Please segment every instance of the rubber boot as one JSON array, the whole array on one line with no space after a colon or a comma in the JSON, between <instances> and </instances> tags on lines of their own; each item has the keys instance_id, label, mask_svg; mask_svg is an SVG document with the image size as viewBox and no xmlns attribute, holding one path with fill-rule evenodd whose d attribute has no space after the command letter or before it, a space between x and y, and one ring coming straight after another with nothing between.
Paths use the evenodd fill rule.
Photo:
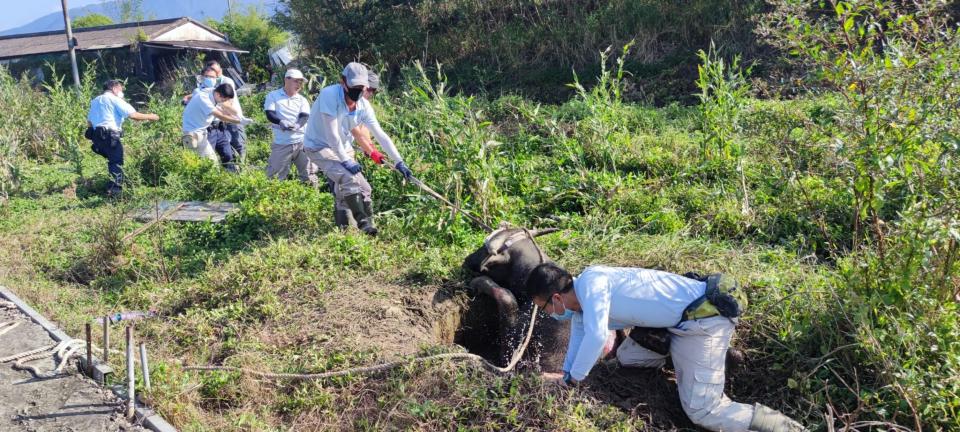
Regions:
<instances>
[{"instance_id":1,"label":"rubber boot","mask_svg":"<svg viewBox=\"0 0 960 432\"><path fill-rule=\"evenodd\" d=\"M363 202L364 206L364 211L366 215L372 219L375 213L373 212L372 205L372 201L365 201Z\"/></svg>"},{"instance_id":2,"label":"rubber boot","mask_svg":"<svg viewBox=\"0 0 960 432\"><path fill-rule=\"evenodd\" d=\"M377 235L378 231L373 224L372 217L366 213L362 197L360 194L352 194L354 195L345 196L344 201L347 205L352 213L359 229L366 234L373 236Z\"/></svg>"},{"instance_id":3,"label":"rubber boot","mask_svg":"<svg viewBox=\"0 0 960 432\"><path fill-rule=\"evenodd\" d=\"M334 209L334 221L337 228L342 230L346 230L350 225L350 214L349 210L338 209Z\"/></svg>"},{"instance_id":4,"label":"rubber boot","mask_svg":"<svg viewBox=\"0 0 960 432\"><path fill-rule=\"evenodd\" d=\"M778 411L757 403L754 408L754 413L749 428L750 431L765 432L805 432L808 430L797 422Z\"/></svg>"}]
</instances>

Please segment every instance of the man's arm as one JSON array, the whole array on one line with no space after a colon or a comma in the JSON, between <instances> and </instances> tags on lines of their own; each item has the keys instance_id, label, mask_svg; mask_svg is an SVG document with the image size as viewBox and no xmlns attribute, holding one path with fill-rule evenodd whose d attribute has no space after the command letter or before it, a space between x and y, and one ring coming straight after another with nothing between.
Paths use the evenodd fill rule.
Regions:
<instances>
[{"instance_id":1,"label":"man's arm","mask_svg":"<svg viewBox=\"0 0 960 432\"><path fill-rule=\"evenodd\" d=\"M574 380L581 381L586 377L601 355L609 334L608 330L611 291L609 287L609 282L607 276L596 276L581 282L581 289L577 291L582 311L583 329L583 339L577 350L576 358L569 371Z\"/></svg>"},{"instance_id":2,"label":"man's arm","mask_svg":"<svg viewBox=\"0 0 960 432\"><path fill-rule=\"evenodd\" d=\"M584 334L583 322L581 316L575 315L571 320L570 337L566 354L562 370L566 373L570 372L575 362Z\"/></svg>"},{"instance_id":3,"label":"man's arm","mask_svg":"<svg viewBox=\"0 0 960 432\"><path fill-rule=\"evenodd\" d=\"M236 99L228 99L218 105L219 109L224 113L230 116L239 118L239 112L234 104ZM238 121L230 123L239 123L239 119Z\"/></svg>"},{"instance_id":4,"label":"man's arm","mask_svg":"<svg viewBox=\"0 0 960 432\"><path fill-rule=\"evenodd\" d=\"M367 130L362 124L350 131L353 137L360 148L365 154L369 155L373 154L376 149L373 143Z\"/></svg>"},{"instance_id":5,"label":"man's arm","mask_svg":"<svg viewBox=\"0 0 960 432\"><path fill-rule=\"evenodd\" d=\"M280 125L281 119L276 112L276 111L271 110L267 110L266 109L265 114L269 122L278 125Z\"/></svg>"},{"instance_id":6,"label":"man's arm","mask_svg":"<svg viewBox=\"0 0 960 432\"><path fill-rule=\"evenodd\" d=\"M391 138L384 132L376 117L375 113L370 106L363 119L364 124L389 157L394 163L403 162L403 160Z\"/></svg>"},{"instance_id":7,"label":"man's arm","mask_svg":"<svg viewBox=\"0 0 960 432\"><path fill-rule=\"evenodd\" d=\"M147 113L134 112L129 115L129 119L140 121L155 121L159 120L159 116L157 114Z\"/></svg>"},{"instance_id":8,"label":"man's arm","mask_svg":"<svg viewBox=\"0 0 960 432\"><path fill-rule=\"evenodd\" d=\"M320 119L319 131L324 141L335 153L341 162L356 162L346 153L346 146L343 138L340 133L340 125L338 117L324 113L320 113Z\"/></svg>"},{"instance_id":9,"label":"man's arm","mask_svg":"<svg viewBox=\"0 0 960 432\"><path fill-rule=\"evenodd\" d=\"M241 123L241 119L240 119L232 114L224 112L220 108L216 108L210 113L215 117L220 120L227 123L237 124Z\"/></svg>"}]
</instances>

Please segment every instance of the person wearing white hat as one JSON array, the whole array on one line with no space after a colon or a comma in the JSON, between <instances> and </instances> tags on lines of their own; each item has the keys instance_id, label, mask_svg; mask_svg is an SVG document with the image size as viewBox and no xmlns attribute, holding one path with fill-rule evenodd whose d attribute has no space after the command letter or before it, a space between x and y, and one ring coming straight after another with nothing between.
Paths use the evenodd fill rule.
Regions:
<instances>
[{"instance_id":1,"label":"person wearing white hat","mask_svg":"<svg viewBox=\"0 0 960 432\"><path fill-rule=\"evenodd\" d=\"M338 227L345 228L349 223L350 215L357 223L357 227L366 234L377 235L377 230L373 224L371 189L361 170L360 164L356 162L351 137L360 142L369 140L362 126L375 130L380 129L371 105L363 96L369 84L369 72L361 63L351 62L343 70L340 82L322 89L311 109L304 140L304 147L312 164L317 166L332 183L335 199L334 220ZM384 145L384 150L388 152L399 172L409 178L412 174L390 141L390 146ZM372 146L364 149L376 163L383 163L385 159L382 154L373 150Z\"/></svg>"},{"instance_id":2,"label":"person wearing white hat","mask_svg":"<svg viewBox=\"0 0 960 432\"><path fill-rule=\"evenodd\" d=\"M285 74L283 87L270 92L265 99L264 108L267 119L272 123L271 127L274 138L267 167L267 177L272 178L286 179L289 174L291 164L295 165L301 181L315 186L317 184L316 169L310 166L310 161L304 149L304 132L310 113L310 101L304 96L299 93L306 78L299 69L288 69Z\"/></svg>"}]
</instances>

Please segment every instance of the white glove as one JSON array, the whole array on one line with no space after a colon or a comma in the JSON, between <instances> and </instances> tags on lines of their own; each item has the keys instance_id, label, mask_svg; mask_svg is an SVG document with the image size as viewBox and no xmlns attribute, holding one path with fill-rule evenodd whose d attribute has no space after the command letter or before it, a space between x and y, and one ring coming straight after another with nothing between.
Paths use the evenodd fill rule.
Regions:
<instances>
[{"instance_id":1,"label":"white glove","mask_svg":"<svg viewBox=\"0 0 960 432\"><path fill-rule=\"evenodd\" d=\"M288 120L282 120L281 119L280 124L281 129L288 131L294 131L298 128L298 124L295 123Z\"/></svg>"},{"instance_id":2,"label":"white glove","mask_svg":"<svg viewBox=\"0 0 960 432\"><path fill-rule=\"evenodd\" d=\"M253 119L244 117L242 119L241 117L240 125L245 126L252 124L254 122Z\"/></svg>"}]
</instances>

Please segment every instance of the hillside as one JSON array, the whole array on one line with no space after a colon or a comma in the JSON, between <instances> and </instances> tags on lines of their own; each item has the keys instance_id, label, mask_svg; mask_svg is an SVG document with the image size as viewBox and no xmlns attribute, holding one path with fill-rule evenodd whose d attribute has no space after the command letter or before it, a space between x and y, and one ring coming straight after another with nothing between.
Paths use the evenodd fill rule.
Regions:
<instances>
[{"instance_id":1,"label":"hillside","mask_svg":"<svg viewBox=\"0 0 960 432\"><path fill-rule=\"evenodd\" d=\"M145 20L173 18L185 16L201 21L209 19L221 20L228 11L227 1L169 0L143 0L141 4L141 11ZM62 13L58 12L45 15L21 26L0 30L0 36L58 30L62 30L64 26ZM77 8L70 8L69 14L73 19L90 14L101 14L109 17L115 22L121 22L120 10L113 1L107 1L99 4L93 4ZM231 0L230 3L235 12L242 12L251 7L257 8L266 13L272 13L275 6L275 0Z\"/></svg>"}]
</instances>

